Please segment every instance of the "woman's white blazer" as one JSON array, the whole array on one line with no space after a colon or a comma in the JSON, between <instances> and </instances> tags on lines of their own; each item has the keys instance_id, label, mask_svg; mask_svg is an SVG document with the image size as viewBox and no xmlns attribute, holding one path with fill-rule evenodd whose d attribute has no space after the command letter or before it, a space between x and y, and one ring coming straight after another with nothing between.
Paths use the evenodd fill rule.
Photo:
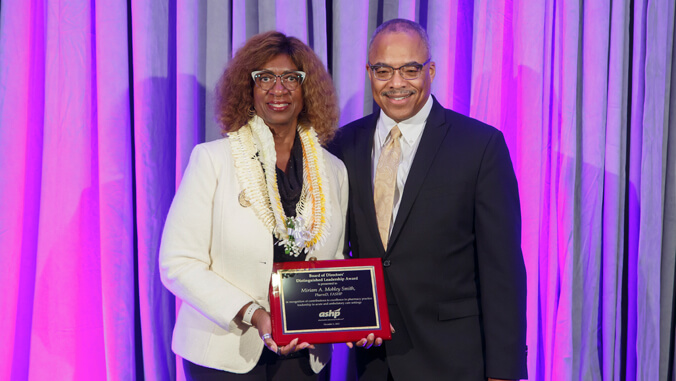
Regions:
<instances>
[{"instance_id":1,"label":"woman's white blazer","mask_svg":"<svg viewBox=\"0 0 676 381\"><path fill-rule=\"evenodd\" d=\"M239 310L247 303L254 301L269 310L268 291L273 261L273 237L251 208L241 206L238 197L242 190L236 175L228 137L198 145L194 149L168 214L163 233L159 258L161 279L166 288L182 300L173 334L172 349L178 355L196 364L237 373L246 373L254 367L265 348L257 330L234 319ZM329 225L323 245L308 256L319 260L343 258L344 233L348 194L347 172L343 163L327 151L322 150L328 179L327 209ZM330 360L331 348L327 345L319 345L309 354L313 371L317 372Z\"/></svg>"}]
</instances>

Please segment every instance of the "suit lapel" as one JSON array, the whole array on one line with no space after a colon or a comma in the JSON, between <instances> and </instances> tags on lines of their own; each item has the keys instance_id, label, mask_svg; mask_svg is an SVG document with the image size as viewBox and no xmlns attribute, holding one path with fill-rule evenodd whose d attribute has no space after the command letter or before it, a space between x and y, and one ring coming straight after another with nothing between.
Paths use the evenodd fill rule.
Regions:
<instances>
[{"instance_id":1,"label":"suit lapel","mask_svg":"<svg viewBox=\"0 0 676 381\"><path fill-rule=\"evenodd\" d=\"M434 103L426 124L406 181L400 205L388 244L388 250L395 243L399 235L431 165L450 126L446 124L444 108L434 98Z\"/></svg>"},{"instance_id":2,"label":"suit lapel","mask_svg":"<svg viewBox=\"0 0 676 381\"><path fill-rule=\"evenodd\" d=\"M355 138L355 168L359 199L361 200L365 215L367 220L365 224L368 228L368 234L372 237L377 237L378 242L380 242L380 238L375 210L373 195L372 175L371 171L372 167L372 154L375 130L379 112L374 112L369 120L362 128L358 129ZM378 247L382 248L381 257L384 252L382 243Z\"/></svg>"}]
</instances>

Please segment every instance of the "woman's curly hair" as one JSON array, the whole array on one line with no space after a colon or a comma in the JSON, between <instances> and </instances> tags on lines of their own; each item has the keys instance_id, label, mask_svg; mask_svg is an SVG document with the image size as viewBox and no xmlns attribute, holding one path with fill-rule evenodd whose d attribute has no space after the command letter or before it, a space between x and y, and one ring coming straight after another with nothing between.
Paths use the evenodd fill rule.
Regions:
<instances>
[{"instance_id":1,"label":"woman's curly hair","mask_svg":"<svg viewBox=\"0 0 676 381\"><path fill-rule=\"evenodd\" d=\"M246 124L253 115L253 92L255 84L250 72L261 69L263 65L276 56L282 54L288 55L300 71L304 71L306 75L302 85L303 102L304 106L299 115L299 124L304 127L312 126L318 134L320 142L324 145L332 139L336 132L339 115L335 90L332 80L321 61L309 47L295 37L289 37L279 32L271 31L253 36L237 52L226 68L218 82L215 91L216 100L215 104L217 120L220 124L223 133L234 132Z\"/></svg>"}]
</instances>

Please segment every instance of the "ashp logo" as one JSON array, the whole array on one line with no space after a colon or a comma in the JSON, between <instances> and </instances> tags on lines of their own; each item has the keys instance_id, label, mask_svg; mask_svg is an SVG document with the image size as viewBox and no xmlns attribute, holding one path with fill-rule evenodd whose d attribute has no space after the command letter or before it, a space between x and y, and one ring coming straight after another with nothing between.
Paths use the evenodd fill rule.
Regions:
<instances>
[{"instance_id":1,"label":"ashp logo","mask_svg":"<svg viewBox=\"0 0 676 381\"><path fill-rule=\"evenodd\" d=\"M319 317L329 317L336 318L341 315L340 308L339 308L335 310L331 310L319 313Z\"/></svg>"}]
</instances>

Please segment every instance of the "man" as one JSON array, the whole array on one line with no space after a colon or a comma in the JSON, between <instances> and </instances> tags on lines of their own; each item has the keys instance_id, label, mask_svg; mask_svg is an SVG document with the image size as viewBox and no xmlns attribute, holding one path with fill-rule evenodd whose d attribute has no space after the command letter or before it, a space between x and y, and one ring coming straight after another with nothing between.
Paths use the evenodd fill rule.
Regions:
<instances>
[{"instance_id":1,"label":"man","mask_svg":"<svg viewBox=\"0 0 676 381\"><path fill-rule=\"evenodd\" d=\"M429 94L436 68L431 58L428 38L422 26L407 20L395 19L385 23L376 30L369 46L367 70L374 98L381 110L341 128L333 147L348 169L350 192L348 223L349 249L354 257L382 257L390 317L394 332L391 342L370 335L357 343L357 367L361 380L473 380L526 378L525 312L526 298L525 270L520 245L521 223L517 184L509 154L502 133L492 127L444 108Z\"/></svg>"}]
</instances>

